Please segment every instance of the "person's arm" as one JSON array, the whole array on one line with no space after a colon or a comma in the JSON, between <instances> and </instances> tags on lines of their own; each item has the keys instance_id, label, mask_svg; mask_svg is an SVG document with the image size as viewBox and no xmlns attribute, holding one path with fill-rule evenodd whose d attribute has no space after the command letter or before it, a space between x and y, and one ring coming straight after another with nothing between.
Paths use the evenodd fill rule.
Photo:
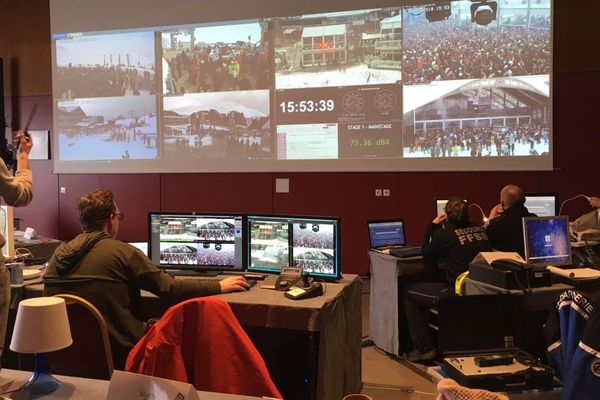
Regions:
<instances>
[{"instance_id":1,"label":"person's arm","mask_svg":"<svg viewBox=\"0 0 600 400\"><path fill-rule=\"evenodd\" d=\"M26 136L24 130L20 130L15 136L14 141L19 142L19 153L17 157L17 168L15 177L9 172L4 162L0 160L0 194L9 205L18 206L23 206L28 204L32 199L33 194L32 189L32 175L29 169L29 153L32 147L32 140Z\"/></svg>"},{"instance_id":2,"label":"person's arm","mask_svg":"<svg viewBox=\"0 0 600 400\"><path fill-rule=\"evenodd\" d=\"M159 269L140 251L135 250L128 264L140 288L148 291L164 299L179 301L191 298L238 291L243 291L248 289L249 285L242 276L231 276L220 281L215 279L195 279L177 280L165 272Z\"/></svg>"}]
</instances>

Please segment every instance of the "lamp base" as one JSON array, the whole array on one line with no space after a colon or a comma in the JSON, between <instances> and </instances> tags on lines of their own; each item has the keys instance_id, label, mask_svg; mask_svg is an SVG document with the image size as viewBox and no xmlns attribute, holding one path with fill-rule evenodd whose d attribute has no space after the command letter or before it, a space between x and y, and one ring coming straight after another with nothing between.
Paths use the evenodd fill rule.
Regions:
<instances>
[{"instance_id":1,"label":"lamp base","mask_svg":"<svg viewBox=\"0 0 600 400\"><path fill-rule=\"evenodd\" d=\"M43 353L35 353L35 369L32 376L30 378L24 385L20 387L18 391L25 392L32 395L45 395L56 391L61 384L61 382L55 379L50 373Z\"/></svg>"}]
</instances>

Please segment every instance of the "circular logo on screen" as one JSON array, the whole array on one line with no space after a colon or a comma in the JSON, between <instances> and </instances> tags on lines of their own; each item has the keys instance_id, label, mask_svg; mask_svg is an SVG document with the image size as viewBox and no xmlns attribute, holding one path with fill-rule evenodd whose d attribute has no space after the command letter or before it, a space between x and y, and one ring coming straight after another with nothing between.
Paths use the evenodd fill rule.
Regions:
<instances>
[{"instance_id":1,"label":"circular logo on screen","mask_svg":"<svg viewBox=\"0 0 600 400\"><path fill-rule=\"evenodd\" d=\"M362 95L357 91L352 91L345 94L343 98L343 106L346 111L352 113L356 113L361 111L364 106L364 99Z\"/></svg>"},{"instance_id":2,"label":"circular logo on screen","mask_svg":"<svg viewBox=\"0 0 600 400\"><path fill-rule=\"evenodd\" d=\"M375 106L379 111L383 113L387 113L391 111L395 107L396 103L396 95L392 91L388 89L378 91L374 97L374 102Z\"/></svg>"},{"instance_id":3,"label":"circular logo on screen","mask_svg":"<svg viewBox=\"0 0 600 400\"><path fill-rule=\"evenodd\" d=\"M600 378L600 361L595 361L591 363L591 371L596 377Z\"/></svg>"}]
</instances>

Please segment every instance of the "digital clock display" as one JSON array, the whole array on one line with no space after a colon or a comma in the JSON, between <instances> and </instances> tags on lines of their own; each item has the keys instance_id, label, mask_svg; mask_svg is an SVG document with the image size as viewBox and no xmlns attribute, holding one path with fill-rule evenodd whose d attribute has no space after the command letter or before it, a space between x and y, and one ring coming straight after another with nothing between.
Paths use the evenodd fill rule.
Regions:
<instances>
[{"instance_id":1,"label":"digital clock display","mask_svg":"<svg viewBox=\"0 0 600 400\"><path fill-rule=\"evenodd\" d=\"M310 100L288 101L283 101L278 105L283 113L292 113L329 112L334 111L335 107L335 101L332 99L323 99L319 100Z\"/></svg>"}]
</instances>

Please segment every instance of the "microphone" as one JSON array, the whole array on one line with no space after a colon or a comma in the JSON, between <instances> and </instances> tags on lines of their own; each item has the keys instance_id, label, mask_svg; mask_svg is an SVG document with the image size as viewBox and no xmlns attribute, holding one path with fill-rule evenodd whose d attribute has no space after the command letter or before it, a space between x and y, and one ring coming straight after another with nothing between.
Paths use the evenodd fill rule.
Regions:
<instances>
[{"instance_id":1,"label":"microphone","mask_svg":"<svg viewBox=\"0 0 600 400\"><path fill-rule=\"evenodd\" d=\"M483 222L486 223L490 220L488 218L485 214L481 207L476 203L470 203L469 206L470 207L474 206L475 207L480 211L483 217Z\"/></svg>"}]
</instances>

